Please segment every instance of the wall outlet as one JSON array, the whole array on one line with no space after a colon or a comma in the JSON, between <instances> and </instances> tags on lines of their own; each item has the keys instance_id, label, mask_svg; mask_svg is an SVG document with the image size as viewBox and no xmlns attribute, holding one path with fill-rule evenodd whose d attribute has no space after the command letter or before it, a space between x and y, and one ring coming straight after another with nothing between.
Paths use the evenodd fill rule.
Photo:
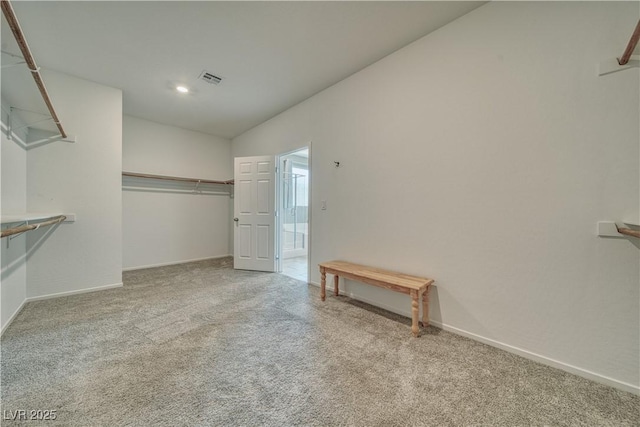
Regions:
<instances>
[{"instance_id":1,"label":"wall outlet","mask_svg":"<svg viewBox=\"0 0 640 427\"><path fill-rule=\"evenodd\" d=\"M321 203L321 210L327 210L327 204L326 200L322 200Z\"/></svg>"}]
</instances>

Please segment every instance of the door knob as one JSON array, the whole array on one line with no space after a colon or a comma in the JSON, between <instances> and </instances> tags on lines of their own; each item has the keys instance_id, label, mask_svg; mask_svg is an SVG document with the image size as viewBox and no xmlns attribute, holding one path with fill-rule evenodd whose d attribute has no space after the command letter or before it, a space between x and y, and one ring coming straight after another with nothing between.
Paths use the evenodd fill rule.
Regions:
<instances>
[{"instance_id":1,"label":"door knob","mask_svg":"<svg viewBox=\"0 0 640 427\"><path fill-rule=\"evenodd\" d=\"M234 218L233 221L238 222L239 220L239 218Z\"/></svg>"}]
</instances>

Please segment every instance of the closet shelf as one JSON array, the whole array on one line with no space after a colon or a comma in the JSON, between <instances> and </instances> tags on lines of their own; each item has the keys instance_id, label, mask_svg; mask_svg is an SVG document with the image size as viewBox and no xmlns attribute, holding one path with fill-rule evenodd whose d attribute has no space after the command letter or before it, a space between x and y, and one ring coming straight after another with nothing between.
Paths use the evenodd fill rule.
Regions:
<instances>
[{"instance_id":1,"label":"closet shelf","mask_svg":"<svg viewBox=\"0 0 640 427\"><path fill-rule=\"evenodd\" d=\"M0 221L2 225L16 223L24 222L41 221L47 220L55 217L62 216L66 216L65 222L75 222L75 213L66 213L66 214L57 212L53 213L43 213L29 212L27 213L14 213L4 214L0 215Z\"/></svg>"},{"instance_id":2,"label":"closet shelf","mask_svg":"<svg viewBox=\"0 0 640 427\"><path fill-rule=\"evenodd\" d=\"M47 108L48 108L51 118L55 124L62 138L66 139L67 135L56 113L40 73L40 68L36 64L23 33L12 6L9 0L1 0L1 8L6 20L23 55L26 64L33 78Z\"/></svg>"},{"instance_id":3,"label":"closet shelf","mask_svg":"<svg viewBox=\"0 0 640 427\"><path fill-rule=\"evenodd\" d=\"M121 176L128 177L143 178L161 180L166 180L184 182L188 182L198 184L209 184L230 185L234 185L234 180L228 180L224 181L192 178L179 177L163 175L144 174L144 173L127 172L123 171Z\"/></svg>"},{"instance_id":4,"label":"closet shelf","mask_svg":"<svg viewBox=\"0 0 640 427\"><path fill-rule=\"evenodd\" d=\"M41 227L57 224L67 220L75 221L75 214L69 214L70 218L65 215L59 214L42 214L30 213L28 214L20 214L2 215L2 224L24 223L24 225L20 225L3 229L0 233L0 238L2 238L18 234L37 229ZM28 224L31 222L35 222L36 223Z\"/></svg>"}]
</instances>

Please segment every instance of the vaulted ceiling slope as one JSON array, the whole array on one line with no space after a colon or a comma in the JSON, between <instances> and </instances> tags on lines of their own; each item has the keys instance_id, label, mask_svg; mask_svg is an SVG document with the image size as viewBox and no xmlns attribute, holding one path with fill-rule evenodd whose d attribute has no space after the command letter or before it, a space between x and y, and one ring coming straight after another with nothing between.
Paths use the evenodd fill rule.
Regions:
<instances>
[{"instance_id":1,"label":"vaulted ceiling slope","mask_svg":"<svg viewBox=\"0 0 640 427\"><path fill-rule=\"evenodd\" d=\"M73 75L123 90L125 114L228 138L236 136L474 9L485 2L339 2L302 2L102 1L14 1L13 6L39 66ZM204 69L224 79L218 86L197 79ZM176 83L190 87L190 93L180 96L175 90ZM12 46L4 42L11 34L3 24L2 32L3 50Z\"/></svg>"}]
</instances>

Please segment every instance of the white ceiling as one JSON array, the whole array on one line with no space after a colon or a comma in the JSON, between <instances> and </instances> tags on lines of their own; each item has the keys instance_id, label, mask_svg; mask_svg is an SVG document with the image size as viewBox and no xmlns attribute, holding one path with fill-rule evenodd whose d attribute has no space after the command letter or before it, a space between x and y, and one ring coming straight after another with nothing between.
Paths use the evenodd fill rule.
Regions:
<instances>
[{"instance_id":1,"label":"white ceiling","mask_svg":"<svg viewBox=\"0 0 640 427\"><path fill-rule=\"evenodd\" d=\"M37 63L43 68L59 71L123 90L125 114L228 138L234 137L358 71L400 48L480 6L485 2L364 2L287 2L105 1L56 1L32 2L12 1L13 6ZM6 24L2 21L2 49L18 53ZM217 87L196 79L204 69L224 78ZM3 69L3 93L16 85L7 80L14 71ZM173 89L178 82L192 89L190 94L180 95ZM3 64L11 59L6 55L2 55Z\"/></svg>"}]
</instances>

